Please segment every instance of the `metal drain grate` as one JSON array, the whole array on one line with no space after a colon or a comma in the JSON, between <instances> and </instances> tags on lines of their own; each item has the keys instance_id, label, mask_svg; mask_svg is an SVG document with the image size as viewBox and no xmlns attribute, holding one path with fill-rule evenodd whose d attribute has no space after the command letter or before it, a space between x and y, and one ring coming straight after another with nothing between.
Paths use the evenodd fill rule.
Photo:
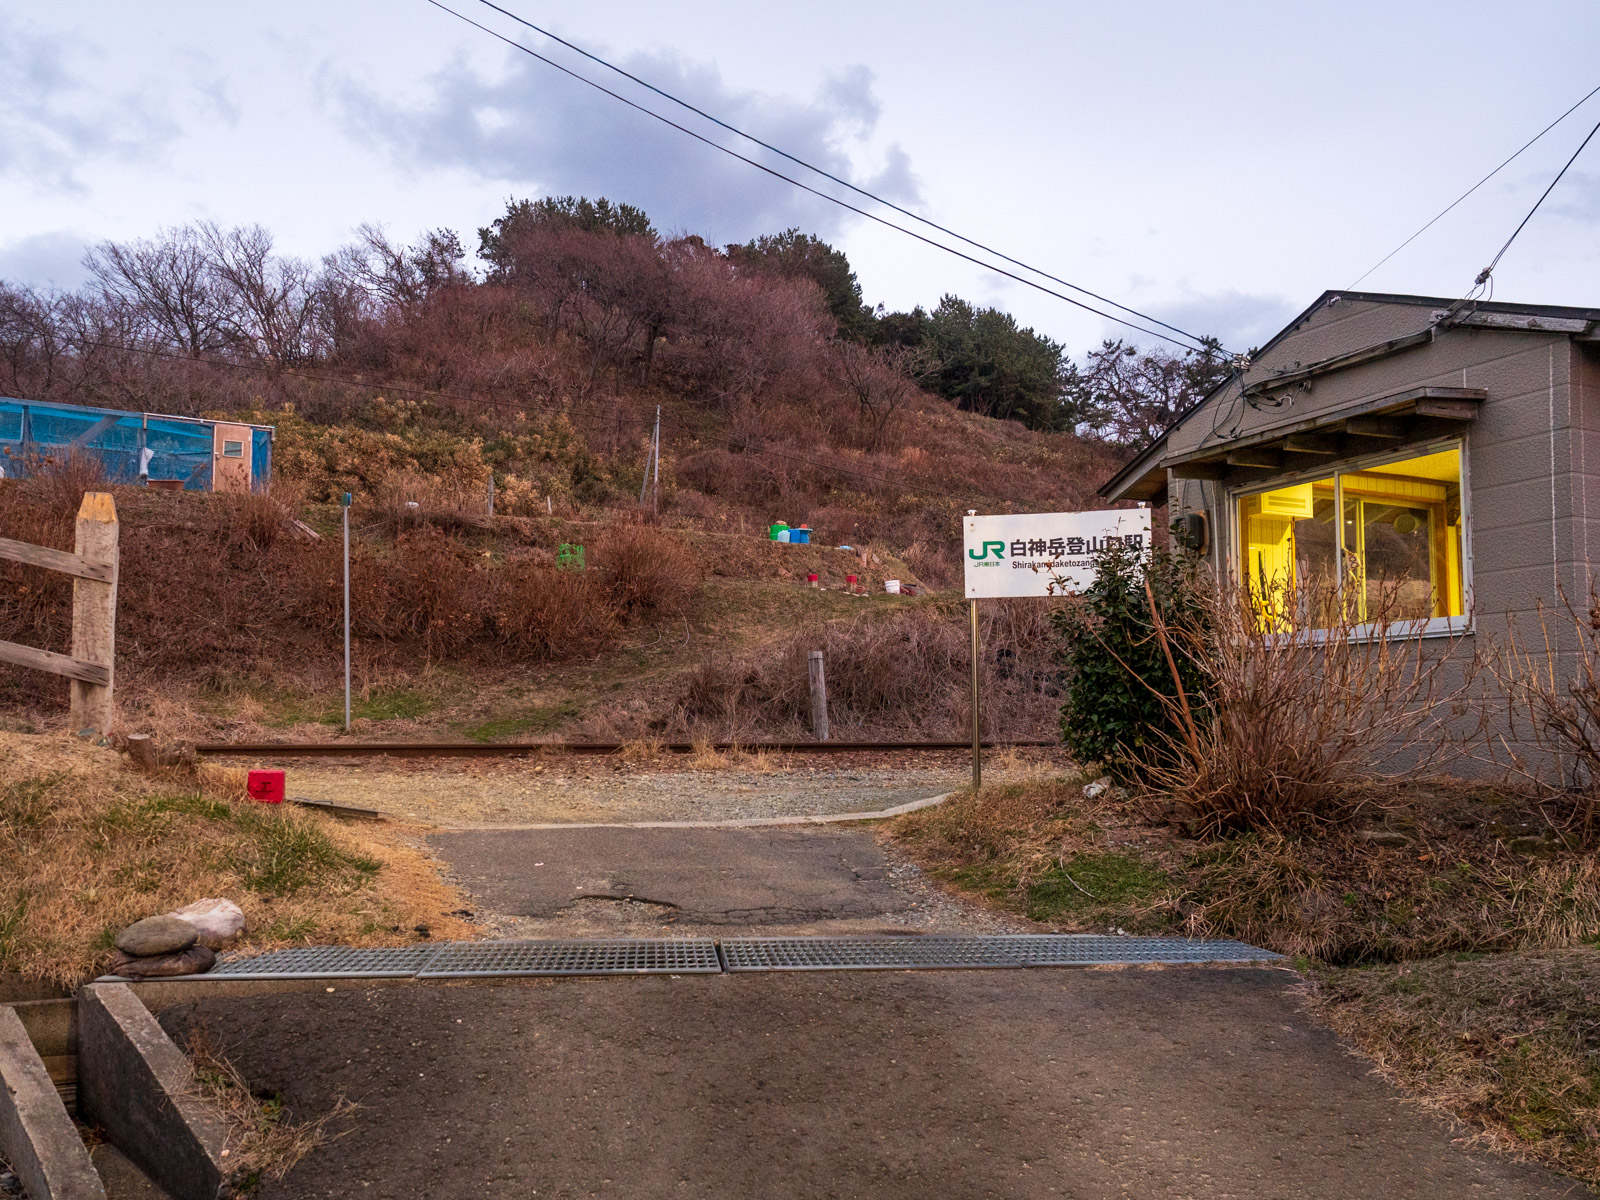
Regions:
<instances>
[{"instance_id":1,"label":"metal drain grate","mask_svg":"<svg viewBox=\"0 0 1600 1200\"><path fill-rule=\"evenodd\" d=\"M1003 944L1007 939L968 937L909 937L905 938L766 938L722 939L721 945L729 971L771 971L921 968L1013 968L1023 966L1021 957Z\"/></svg>"},{"instance_id":2,"label":"metal drain grate","mask_svg":"<svg viewBox=\"0 0 1600 1200\"><path fill-rule=\"evenodd\" d=\"M1177 938L1082 935L1014 935L1010 936L916 936L900 938L704 938L557 940L446 943L395 948L310 947L274 951L252 958L221 962L204 978L267 979L365 978L433 978L771 971L1057 967L1157 963L1181 964L1266 962L1282 957L1236 941L1199 941Z\"/></svg>"},{"instance_id":3,"label":"metal drain grate","mask_svg":"<svg viewBox=\"0 0 1600 1200\"><path fill-rule=\"evenodd\" d=\"M1180 938L1095 935L1018 935L1007 939L1021 959L1021 965L1033 967L1159 963L1171 964L1264 962L1279 959L1280 955L1232 940L1196 940Z\"/></svg>"},{"instance_id":4,"label":"metal drain grate","mask_svg":"<svg viewBox=\"0 0 1600 1200\"><path fill-rule=\"evenodd\" d=\"M206 976L260 979L350 978L390 978L415 976L440 949L436 946L416 946L393 948L361 948L325 946L295 948L268 952L252 958L221 962Z\"/></svg>"},{"instance_id":5,"label":"metal drain grate","mask_svg":"<svg viewBox=\"0 0 1600 1200\"><path fill-rule=\"evenodd\" d=\"M446 947L417 975L421 978L666 973L718 973L722 970L714 940L706 938L563 940L506 942L458 943Z\"/></svg>"},{"instance_id":6,"label":"metal drain grate","mask_svg":"<svg viewBox=\"0 0 1600 1200\"><path fill-rule=\"evenodd\" d=\"M1012 936L876 938L769 938L723 939L720 943L729 971L783 971L806 970L1001 968L1169 963L1249 962L1273 960L1280 956L1236 942L1085 935L1020 935Z\"/></svg>"}]
</instances>

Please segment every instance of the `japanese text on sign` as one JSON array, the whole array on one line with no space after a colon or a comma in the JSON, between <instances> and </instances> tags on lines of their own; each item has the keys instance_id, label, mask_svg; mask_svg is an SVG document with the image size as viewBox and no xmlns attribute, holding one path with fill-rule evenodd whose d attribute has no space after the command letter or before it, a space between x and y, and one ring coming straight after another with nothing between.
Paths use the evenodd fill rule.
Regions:
<instances>
[{"instance_id":1,"label":"japanese text on sign","mask_svg":"<svg viewBox=\"0 0 1600 1200\"><path fill-rule=\"evenodd\" d=\"M1058 595L1078 592L1093 582L1096 572L1096 555L1111 545L1128 546L1142 555L1151 545L1150 509L1122 509L1077 513L971 516L964 518L965 595L968 599Z\"/></svg>"}]
</instances>

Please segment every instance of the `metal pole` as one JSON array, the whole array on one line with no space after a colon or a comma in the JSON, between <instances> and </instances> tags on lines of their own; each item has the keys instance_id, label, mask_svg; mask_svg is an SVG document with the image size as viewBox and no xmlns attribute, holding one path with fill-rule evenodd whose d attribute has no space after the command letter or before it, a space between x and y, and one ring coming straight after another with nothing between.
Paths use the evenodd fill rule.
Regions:
<instances>
[{"instance_id":1,"label":"metal pole","mask_svg":"<svg viewBox=\"0 0 1600 1200\"><path fill-rule=\"evenodd\" d=\"M972 724L972 765L973 787L975 792L982 787L981 753L980 694L980 646L978 601L974 598L970 603L971 628Z\"/></svg>"},{"instance_id":2,"label":"metal pole","mask_svg":"<svg viewBox=\"0 0 1600 1200\"><path fill-rule=\"evenodd\" d=\"M346 492L343 496L343 573L344 595L344 730L349 733L351 726L351 674L350 603L350 552L349 519L352 496Z\"/></svg>"},{"instance_id":3,"label":"metal pole","mask_svg":"<svg viewBox=\"0 0 1600 1200\"><path fill-rule=\"evenodd\" d=\"M656 409L655 426L653 440L653 473L652 496L652 513L656 514L659 510L659 476L661 408L659 404Z\"/></svg>"}]
</instances>

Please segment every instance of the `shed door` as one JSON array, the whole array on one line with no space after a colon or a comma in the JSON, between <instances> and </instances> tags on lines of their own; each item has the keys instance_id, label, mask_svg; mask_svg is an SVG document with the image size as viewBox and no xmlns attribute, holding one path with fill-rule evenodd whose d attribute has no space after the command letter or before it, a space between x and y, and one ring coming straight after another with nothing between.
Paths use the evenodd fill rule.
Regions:
<instances>
[{"instance_id":1,"label":"shed door","mask_svg":"<svg viewBox=\"0 0 1600 1200\"><path fill-rule=\"evenodd\" d=\"M252 430L247 426L218 423L214 427L212 490L216 492L250 492L252 483L251 448Z\"/></svg>"}]
</instances>

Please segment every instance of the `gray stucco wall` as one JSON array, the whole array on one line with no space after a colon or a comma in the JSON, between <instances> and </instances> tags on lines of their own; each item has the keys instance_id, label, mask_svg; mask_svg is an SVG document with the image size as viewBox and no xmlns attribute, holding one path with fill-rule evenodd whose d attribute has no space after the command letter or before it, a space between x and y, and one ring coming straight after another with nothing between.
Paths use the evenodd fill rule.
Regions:
<instances>
[{"instance_id":1,"label":"gray stucco wall","mask_svg":"<svg viewBox=\"0 0 1600 1200\"><path fill-rule=\"evenodd\" d=\"M1475 421L1432 424L1427 441L1454 434L1463 440L1472 611L1475 632L1453 652L1490 654L1513 628L1525 647L1542 651L1547 628L1557 652L1557 675L1571 677L1578 637L1561 607L1563 595L1583 613L1595 580L1593 556L1600 553L1600 344L1578 342L1566 334L1457 327L1443 332L1431 343L1315 378L1312 389L1277 407L1241 405L1238 383L1219 395L1169 434L1168 455L1175 455L1245 437L1420 386L1482 388L1487 394ZM1426 329L1435 317L1431 306L1345 300L1316 310L1253 365L1244 383ZM1169 478L1171 512L1206 511L1212 523L1212 566L1230 574L1238 551L1230 483ZM1524 745L1543 773L1569 769Z\"/></svg>"},{"instance_id":2,"label":"gray stucco wall","mask_svg":"<svg viewBox=\"0 0 1600 1200\"><path fill-rule=\"evenodd\" d=\"M1455 327L1432 343L1317 378L1311 391L1290 392L1292 400L1278 408L1242 405L1237 384L1194 413L1169 436L1169 454L1225 443L1235 426L1241 438L1419 386L1483 388L1488 394L1475 421L1432 425L1437 436L1460 435L1465 443L1473 606L1480 630L1498 629L1508 616L1535 617L1540 601L1549 606L1562 590L1576 599L1588 595L1590 552L1600 546L1600 356L1564 335ZM1431 323L1433 310L1425 306L1346 302L1314 313L1252 368L1245 382L1418 331ZM1236 540L1226 484L1172 479L1172 514L1205 509L1213 521L1213 566L1230 568Z\"/></svg>"}]
</instances>

